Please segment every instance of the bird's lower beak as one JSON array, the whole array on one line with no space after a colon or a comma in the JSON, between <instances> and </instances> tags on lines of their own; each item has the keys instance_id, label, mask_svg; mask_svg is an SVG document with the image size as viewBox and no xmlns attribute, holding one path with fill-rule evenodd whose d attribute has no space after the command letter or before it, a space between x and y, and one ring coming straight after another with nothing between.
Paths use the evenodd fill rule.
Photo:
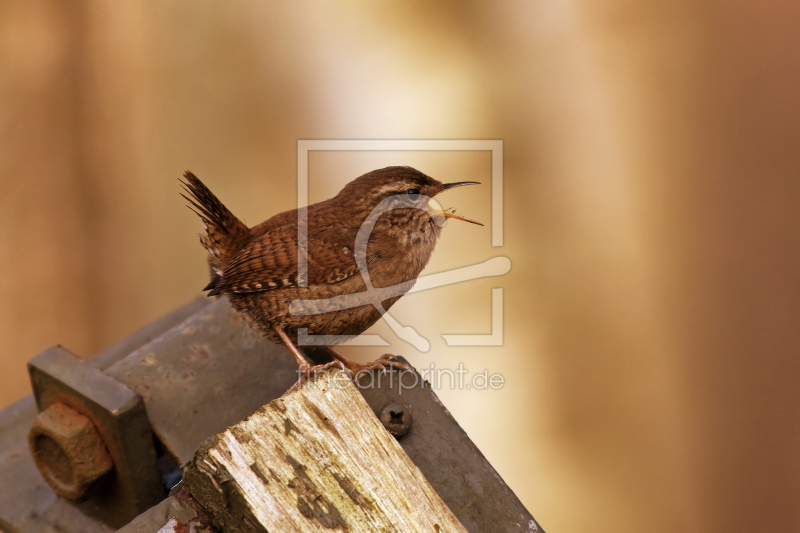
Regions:
<instances>
[{"instance_id":1,"label":"bird's lower beak","mask_svg":"<svg viewBox=\"0 0 800 533\"><path fill-rule=\"evenodd\" d=\"M483 224L477 221L455 214L455 212L450 210L443 210L436 200L431 199L430 206L434 211L444 216L445 219L452 218L475 224L483 226ZM463 182L459 182L443 184L441 192L461 186L470 185L479 185L479 182L467 181Z\"/></svg>"},{"instance_id":2,"label":"bird's lower beak","mask_svg":"<svg viewBox=\"0 0 800 533\"><path fill-rule=\"evenodd\" d=\"M441 211L445 218L452 218L479 225L483 226L483 224L477 221L458 215L453 212L447 211Z\"/></svg>"}]
</instances>

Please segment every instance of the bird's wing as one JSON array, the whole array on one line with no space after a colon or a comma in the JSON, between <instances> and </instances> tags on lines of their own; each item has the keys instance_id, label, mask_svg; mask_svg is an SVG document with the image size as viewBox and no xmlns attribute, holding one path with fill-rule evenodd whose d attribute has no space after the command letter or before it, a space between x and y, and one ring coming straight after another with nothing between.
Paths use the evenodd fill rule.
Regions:
<instances>
[{"instance_id":1,"label":"bird's wing","mask_svg":"<svg viewBox=\"0 0 800 533\"><path fill-rule=\"evenodd\" d=\"M297 286L297 264L298 260L297 239L297 227L292 225L282 227L252 240L231 260L220 279L210 294L255 292ZM354 256L355 238L359 228L332 227L313 232L308 241L308 277L309 285L339 282L357 273L358 269Z\"/></svg>"}]
</instances>

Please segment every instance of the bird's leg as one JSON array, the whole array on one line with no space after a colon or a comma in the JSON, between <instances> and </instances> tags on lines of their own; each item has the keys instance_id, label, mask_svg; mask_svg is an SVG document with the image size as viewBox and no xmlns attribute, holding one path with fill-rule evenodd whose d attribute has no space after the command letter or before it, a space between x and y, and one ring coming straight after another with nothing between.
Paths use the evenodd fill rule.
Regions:
<instances>
[{"instance_id":1,"label":"bird's leg","mask_svg":"<svg viewBox=\"0 0 800 533\"><path fill-rule=\"evenodd\" d=\"M344 372L349 372L344 363L339 360L324 364L313 366L307 361L304 355L289 337L286 333L282 326L274 326L274 329L295 358L299 366L299 377L297 382L287 393L292 391L304 381L309 379L312 375L326 370L333 367L341 368Z\"/></svg>"},{"instance_id":2,"label":"bird's leg","mask_svg":"<svg viewBox=\"0 0 800 533\"><path fill-rule=\"evenodd\" d=\"M373 362L362 364L357 363L348 358L330 346L324 346L325 350L332 355L335 359L346 367L349 372L357 378L361 374L377 369L385 371L387 366L393 367L402 370L412 370L410 366L406 364L396 360L394 355L390 354L385 354Z\"/></svg>"},{"instance_id":3,"label":"bird's leg","mask_svg":"<svg viewBox=\"0 0 800 533\"><path fill-rule=\"evenodd\" d=\"M308 367L310 366L304 355L291 340L285 332L284 328L281 326L274 326L274 329L278 334L286 346L287 346L301 368Z\"/></svg>"}]
</instances>

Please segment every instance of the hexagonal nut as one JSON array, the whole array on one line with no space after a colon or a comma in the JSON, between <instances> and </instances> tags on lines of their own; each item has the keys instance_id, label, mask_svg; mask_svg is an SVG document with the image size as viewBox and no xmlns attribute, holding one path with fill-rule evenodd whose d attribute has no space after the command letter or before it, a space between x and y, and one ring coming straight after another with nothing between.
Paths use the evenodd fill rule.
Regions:
<instances>
[{"instance_id":1,"label":"hexagonal nut","mask_svg":"<svg viewBox=\"0 0 800 533\"><path fill-rule=\"evenodd\" d=\"M83 499L94 484L113 469L113 463L100 436L91 420L73 409L61 403L55 403L39 414L30 429L28 437L31 454L41 474L58 496L75 501Z\"/></svg>"}]
</instances>

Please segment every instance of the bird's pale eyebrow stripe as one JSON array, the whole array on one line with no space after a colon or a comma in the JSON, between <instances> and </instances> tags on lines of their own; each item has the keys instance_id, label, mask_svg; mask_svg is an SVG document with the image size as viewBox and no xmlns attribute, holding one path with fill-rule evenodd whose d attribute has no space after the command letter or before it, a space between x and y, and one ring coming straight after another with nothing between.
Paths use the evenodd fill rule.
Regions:
<instances>
[{"instance_id":1,"label":"bird's pale eyebrow stripe","mask_svg":"<svg viewBox=\"0 0 800 533\"><path fill-rule=\"evenodd\" d=\"M398 192L398 184L389 184L384 186L377 190L377 194L381 195L388 192ZM404 188L408 188L413 186L405 183L401 186Z\"/></svg>"}]
</instances>

